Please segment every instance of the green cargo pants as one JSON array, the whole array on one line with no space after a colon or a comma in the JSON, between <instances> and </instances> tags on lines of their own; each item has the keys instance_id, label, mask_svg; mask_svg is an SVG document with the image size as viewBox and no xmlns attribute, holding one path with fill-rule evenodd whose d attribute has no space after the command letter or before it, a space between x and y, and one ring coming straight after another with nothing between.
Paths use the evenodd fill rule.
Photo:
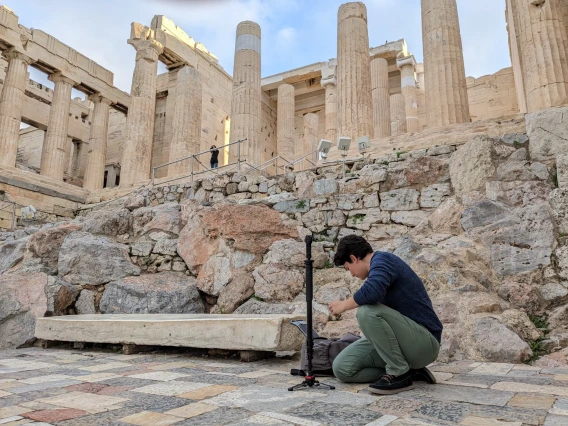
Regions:
<instances>
[{"instance_id":1,"label":"green cargo pants","mask_svg":"<svg viewBox=\"0 0 568 426\"><path fill-rule=\"evenodd\" d=\"M376 382L384 373L398 376L405 373L410 369L424 368L435 360L439 352L439 343L425 327L396 311L382 304L359 306L357 314L357 319L364 337L344 349L334 361L333 370L336 377L343 382L359 383Z\"/></svg>"}]
</instances>

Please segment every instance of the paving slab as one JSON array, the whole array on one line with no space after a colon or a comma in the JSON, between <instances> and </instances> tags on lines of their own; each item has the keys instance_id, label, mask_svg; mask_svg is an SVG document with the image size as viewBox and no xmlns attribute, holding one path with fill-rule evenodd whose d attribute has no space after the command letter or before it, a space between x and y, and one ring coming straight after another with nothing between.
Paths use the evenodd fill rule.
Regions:
<instances>
[{"instance_id":1,"label":"paving slab","mask_svg":"<svg viewBox=\"0 0 568 426\"><path fill-rule=\"evenodd\" d=\"M437 364L432 367L443 383L434 386L419 382L413 390L390 396L379 396L368 393L368 384L346 384L330 376L320 380L338 387L333 391L314 388L291 393L286 388L300 382L300 378L289 376L289 369L297 367L298 361L276 358L244 364L233 358L223 359L182 354L161 353L130 356L101 351L28 348L15 351L0 351L0 366L13 372L0 375L0 395L0 419L12 418L7 424L22 424L35 421L34 425L81 426L111 426L172 424L181 426L218 425L366 425L371 426L396 425L519 425L568 424L568 382L558 377L566 373L521 365L481 363L466 360L449 364ZM13 388L22 393L12 393Z\"/></svg>"},{"instance_id":2,"label":"paving slab","mask_svg":"<svg viewBox=\"0 0 568 426\"><path fill-rule=\"evenodd\" d=\"M240 315L236 314L224 315L202 314L130 314L128 315L79 315L38 318L36 322L35 337L47 340L75 342L86 342L186 347L216 349L264 351L282 351L299 350L305 338L298 329L290 324L290 320L305 319L301 315Z\"/></svg>"}]
</instances>

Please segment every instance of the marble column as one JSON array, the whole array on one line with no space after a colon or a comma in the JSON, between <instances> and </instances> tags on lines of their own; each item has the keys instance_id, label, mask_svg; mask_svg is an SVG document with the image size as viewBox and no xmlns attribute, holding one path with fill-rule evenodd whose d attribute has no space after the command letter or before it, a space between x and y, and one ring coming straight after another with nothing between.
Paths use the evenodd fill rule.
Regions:
<instances>
[{"instance_id":1,"label":"marble column","mask_svg":"<svg viewBox=\"0 0 568 426\"><path fill-rule=\"evenodd\" d=\"M568 102L568 36L564 21L564 13L566 5L560 0L511 0L510 3L515 35L523 82L527 109L529 113L539 110L562 105Z\"/></svg>"},{"instance_id":2,"label":"marble column","mask_svg":"<svg viewBox=\"0 0 568 426\"><path fill-rule=\"evenodd\" d=\"M391 122L392 136L398 136L407 133L406 107L406 103L403 94L395 94L390 97L391 117Z\"/></svg>"},{"instance_id":3,"label":"marble column","mask_svg":"<svg viewBox=\"0 0 568 426\"><path fill-rule=\"evenodd\" d=\"M416 133L420 131L420 127L418 113L418 94L416 86L416 74L415 72L416 62L413 55L406 56L400 55L397 58L397 65L401 72L401 81L402 95L404 96L406 104L406 115L407 129L408 133Z\"/></svg>"},{"instance_id":4,"label":"marble column","mask_svg":"<svg viewBox=\"0 0 568 426\"><path fill-rule=\"evenodd\" d=\"M391 136L391 124L390 101L390 88L388 70L388 61L382 58L376 58L371 61L371 78L373 110L374 138L383 138Z\"/></svg>"},{"instance_id":5,"label":"marble column","mask_svg":"<svg viewBox=\"0 0 568 426\"><path fill-rule=\"evenodd\" d=\"M325 139L330 141L334 144L336 144L338 135L337 134L337 81L335 75L333 77L321 80L321 86L325 88Z\"/></svg>"},{"instance_id":6,"label":"marble column","mask_svg":"<svg viewBox=\"0 0 568 426\"><path fill-rule=\"evenodd\" d=\"M200 152L201 148L201 128L202 106L202 86L199 72L195 67L185 66L177 72L177 82L175 88L175 101L172 124L172 136L169 155L169 162L174 161L188 156ZM168 176L177 176L191 173L190 159L168 166ZM208 166L209 158L204 155L200 160ZM193 166L197 166L196 162Z\"/></svg>"},{"instance_id":7,"label":"marble column","mask_svg":"<svg viewBox=\"0 0 568 426\"><path fill-rule=\"evenodd\" d=\"M120 187L130 186L150 178L155 114L158 58L163 51L163 46L155 40L136 40L129 40L129 42L136 50L136 62L132 82L130 107L127 115L125 144L121 164L121 176Z\"/></svg>"},{"instance_id":8,"label":"marble column","mask_svg":"<svg viewBox=\"0 0 568 426\"><path fill-rule=\"evenodd\" d=\"M297 139L302 145L301 150L301 154L297 155L298 158L305 156L317 149L318 142L319 118L317 114L313 113L308 113L304 115L304 134L303 139ZM317 153L312 154L306 157L298 166L304 170L315 167L310 162L317 164Z\"/></svg>"},{"instance_id":9,"label":"marble column","mask_svg":"<svg viewBox=\"0 0 568 426\"><path fill-rule=\"evenodd\" d=\"M295 89L293 85L287 84L283 84L278 87L277 120L277 155L283 157L283 161L290 162L296 160L295 147ZM284 162L279 163L284 165Z\"/></svg>"},{"instance_id":10,"label":"marble column","mask_svg":"<svg viewBox=\"0 0 568 426\"><path fill-rule=\"evenodd\" d=\"M337 59L338 126L339 136L351 137L353 142L360 136L374 137L372 100L371 91L371 77L366 5L360 2L352 2L341 5L338 12Z\"/></svg>"},{"instance_id":11,"label":"marble column","mask_svg":"<svg viewBox=\"0 0 568 426\"><path fill-rule=\"evenodd\" d=\"M25 87L28 77L28 65L32 63L32 59L12 48L4 52L4 55L8 61L8 68L0 97L0 165L4 166L15 167L16 161L21 119L25 93Z\"/></svg>"},{"instance_id":12,"label":"marble column","mask_svg":"<svg viewBox=\"0 0 568 426\"><path fill-rule=\"evenodd\" d=\"M231 143L247 137L247 141L241 144L241 160L245 159L250 164L257 165L261 164L261 154L262 150L260 144L261 112L261 29L259 25L250 21L245 21L238 24L236 34L235 53L233 79L233 89L231 111L231 128L230 133ZM237 145L232 145L231 150L231 162L237 161Z\"/></svg>"},{"instance_id":13,"label":"marble column","mask_svg":"<svg viewBox=\"0 0 568 426\"><path fill-rule=\"evenodd\" d=\"M437 127L470 122L470 116L462 45L456 0L421 0L422 12L422 23L424 54L425 80L425 97L428 127Z\"/></svg>"},{"instance_id":14,"label":"marble column","mask_svg":"<svg viewBox=\"0 0 568 426\"><path fill-rule=\"evenodd\" d=\"M90 97L90 99L94 104L93 117L91 124L86 167L83 184L83 188L93 191L102 189L104 185L104 177L106 156L108 135L109 114L112 101L97 94Z\"/></svg>"},{"instance_id":15,"label":"marble column","mask_svg":"<svg viewBox=\"0 0 568 426\"><path fill-rule=\"evenodd\" d=\"M73 149L73 138L70 136L68 136L65 148L65 154L64 161L65 165L64 170L64 175L66 175L70 177L72 177L72 170L71 168L72 164L71 157L72 159Z\"/></svg>"},{"instance_id":16,"label":"marble column","mask_svg":"<svg viewBox=\"0 0 568 426\"><path fill-rule=\"evenodd\" d=\"M40 166L40 174L46 176L62 181L64 176L66 152L66 145L68 141L68 133L71 93L75 82L59 73L49 75L49 79L55 83L55 85L43 147Z\"/></svg>"}]
</instances>

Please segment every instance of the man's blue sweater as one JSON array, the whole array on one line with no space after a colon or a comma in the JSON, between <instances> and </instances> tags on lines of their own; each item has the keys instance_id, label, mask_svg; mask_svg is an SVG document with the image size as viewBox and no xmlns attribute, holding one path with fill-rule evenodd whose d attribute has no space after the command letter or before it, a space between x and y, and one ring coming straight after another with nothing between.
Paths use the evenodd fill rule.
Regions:
<instances>
[{"instance_id":1,"label":"man's blue sweater","mask_svg":"<svg viewBox=\"0 0 568 426\"><path fill-rule=\"evenodd\" d=\"M443 327L434 310L431 301L421 280L413 270L402 259L391 253L378 251L373 254L370 264L370 273L364 284L354 295L355 302L360 305L384 304L425 327L440 342Z\"/></svg>"}]
</instances>

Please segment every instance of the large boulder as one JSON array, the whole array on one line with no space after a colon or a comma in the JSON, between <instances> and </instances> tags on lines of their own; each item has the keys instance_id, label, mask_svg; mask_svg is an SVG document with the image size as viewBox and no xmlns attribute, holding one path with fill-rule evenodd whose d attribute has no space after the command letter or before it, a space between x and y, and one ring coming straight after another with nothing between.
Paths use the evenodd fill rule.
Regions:
<instances>
[{"instance_id":1,"label":"large boulder","mask_svg":"<svg viewBox=\"0 0 568 426\"><path fill-rule=\"evenodd\" d=\"M56 275L58 272L58 262L60 249L66 237L73 232L81 230L82 226L75 224L65 224L63 225L44 229L32 235L29 240L22 267L22 271L27 272L44 272L51 275Z\"/></svg>"},{"instance_id":2,"label":"large boulder","mask_svg":"<svg viewBox=\"0 0 568 426\"><path fill-rule=\"evenodd\" d=\"M523 341L520 337L496 319L491 317L476 319L474 333L477 348L485 360L492 362L498 362L519 363L524 361L531 357L533 353L527 343Z\"/></svg>"},{"instance_id":3,"label":"large boulder","mask_svg":"<svg viewBox=\"0 0 568 426\"><path fill-rule=\"evenodd\" d=\"M72 285L60 279L50 279L45 288L46 298L47 296L47 313L50 315L60 316L69 313L68 310L75 302L81 290L79 286Z\"/></svg>"},{"instance_id":4,"label":"large boulder","mask_svg":"<svg viewBox=\"0 0 568 426\"><path fill-rule=\"evenodd\" d=\"M262 264L254 270L253 275L255 282L254 290L256 296L268 302L284 302L293 300L301 291L304 285L304 274L297 270L289 268L282 264Z\"/></svg>"},{"instance_id":5,"label":"large boulder","mask_svg":"<svg viewBox=\"0 0 568 426\"><path fill-rule=\"evenodd\" d=\"M492 288L497 280L491 268L488 264L488 251L482 247L443 249L429 247L424 249L412 259L411 266L422 280L428 292L460 292L483 291Z\"/></svg>"},{"instance_id":6,"label":"large boulder","mask_svg":"<svg viewBox=\"0 0 568 426\"><path fill-rule=\"evenodd\" d=\"M270 247L269 251L264 257L263 263L279 263L289 267L303 268L305 266L306 252L305 243L291 239L275 241ZM317 242L312 244L312 249L311 254L314 261L313 266L316 268L323 268L328 258L328 257L324 250L322 243Z\"/></svg>"},{"instance_id":7,"label":"large boulder","mask_svg":"<svg viewBox=\"0 0 568 426\"><path fill-rule=\"evenodd\" d=\"M86 219L83 223L83 230L92 234L97 234L113 236L122 235L131 233L132 229L133 218L130 210L123 208L122 209L112 210L101 210L95 211L87 215Z\"/></svg>"},{"instance_id":8,"label":"large boulder","mask_svg":"<svg viewBox=\"0 0 568 426\"><path fill-rule=\"evenodd\" d=\"M475 191L485 186L485 182L495 173L496 167L493 157L493 141L486 135L480 135L475 138L458 149L451 157L449 169L451 180L456 196L460 197L468 192Z\"/></svg>"},{"instance_id":9,"label":"large boulder","mask_svg":"<svg viewBox=\"0 0 568 426\"><path fill-rule=\"evenodd\" d=\"M142 232L143 235L148 235L151 239L156 240L167 238L177 238L182 228L181 208L179 204L175 203L167 203L162 205L152 208L152 220L144 225Z\"/></svg>"},{"instance_id":10,"label":"large boulder","mask_svg":"<svg viewBox=\"0 0 568 426\"><path fill-rule=\"evenodd\" d=\"M448 175L448 159L429 157L421 157L414 159L390 163L386 180L381 186L381 191L388 191L413 185L423 187L447 181Z\"/></svg>"},{"instance_id":11,"label":"large boulder","mask_svg":"<svg viewBox=\"0 0 568 426\"><path fill-rule=\"evenodd\" d=\"M130 262L128 247L101 236L94 236L86 232L76 231L66 237L61 247L58 263L58 275L71 284L100 285L132 275L140 275L140 268Z\"/></svg>"},{"instance_id":12,"label":"large boulder","mask_svg":"<svg viewBox=\"0 0 568 426\"><path fill-rule=\"evenodd\" d=\"M147 314L162 313L166 314L199 313L204 313L204 306L197 288L195 278L180 273L167 272L158 274L144 275L137 277L129 277L109 283L106 287L100 302L100 311L104 314Z\"/></svg>"},{"instance_id":13,"label":"large boulder","mask_svg":"<svg viewBox=\"0 0 568 426\"><path fill-rule=\"evenodd\" d=\"M227 204L218 206L196 209L192 210L193 214L188 216L188 222L181 232L178 242L178 252L193 273L197 275L208 259L219 251L221 240L232 251L239 251L260 258L269 248L273 242L282 239L297 238L298 234L297 228L283 223L280 213L262 204L250 205L242 205Z\"/></svg>"},{"instance_id":14,"label":"large boulder","mask_svg":"<svg viewBox=\"0 0 568 426\"><path fill-rule=\"evenodd\" d=\"M550 160L555 158L559 154L565 153L566 149L566 142L568 139L568 107L563 107L553 108L537 111L526 115L527 134L530 140L529 146L531 158L536 161Z\"/></svg>"},{"instance_id":15,"label":"large boulder","mask_svg":"<svg viewBox=\"0 0 568 426\"><path fill-rule=\"evenodd\" d=\"M556 189L551 192L550 195L549 201L551 205L553 214L559 229L559 232L565 235L568 235L568 188L564 189Z\"/></svg>"},{"instance_id":16,"label":"large boulder","mask_svg":"<svg viewBox=\"0 0 568 426\"><path fill-rule=\"evenodd\" d=\"M254 288L255 282L253 277L250 274L244 273L233 278L229 284L222 289L217 300L217 303L212 312L215 313L228 314L232 313L247 300L254 295Z\"/></svg>"},{"instance_id":17,"label":"large boulder","mask_svg":"<svg viewBox=\"0 0 568 426\"><path fill-rule=\"evenodd\" d=\"M6 241L0 244L0 274L4 273L15 266L23 260L27 243L28 243L29 237L17 240Z\"/></svg>"},{"instance_id":18,"label":"large boulder","mask_svg":"<svg viewBox=\"0 0 568 426\"><path fill-rule=\"evenodd\" d=\"M462 227L460 222L464 208L455 198L450 198L445 201L433 212L429 215L428 220L429 225L432 230L437 233L442 233L458 235L462 232Z\"/></svg>"},{"instance_id":19,"label":"large boulder","mask_svg":"<svg viewBox=\"0 0 568 426\"><path fill-rule=\"evenodd\" d=\"M0 349L16 348L33 339L34 335L36 318L45 316L47 307L46 287L50 281L55 281L54 277L49 277L43 273L7 275L0 276Z\"/></svg>"},{"instance_id":20,"label":"large boulder","mask_svg":"<svg viewBox=\"0 0 568 426\"><path fill-rule=\"evenodd\" d=\"M473 205L464 211L461 222L464 229L470 237L477 238L487 247L491 248L491 258L494 269L502 275L511 275L533 270L550 264L550 259L555 242L554 225L547 204L543 203L515 209L509 207L503 204L486 200Z\"/></svg>"}]
</instances>

